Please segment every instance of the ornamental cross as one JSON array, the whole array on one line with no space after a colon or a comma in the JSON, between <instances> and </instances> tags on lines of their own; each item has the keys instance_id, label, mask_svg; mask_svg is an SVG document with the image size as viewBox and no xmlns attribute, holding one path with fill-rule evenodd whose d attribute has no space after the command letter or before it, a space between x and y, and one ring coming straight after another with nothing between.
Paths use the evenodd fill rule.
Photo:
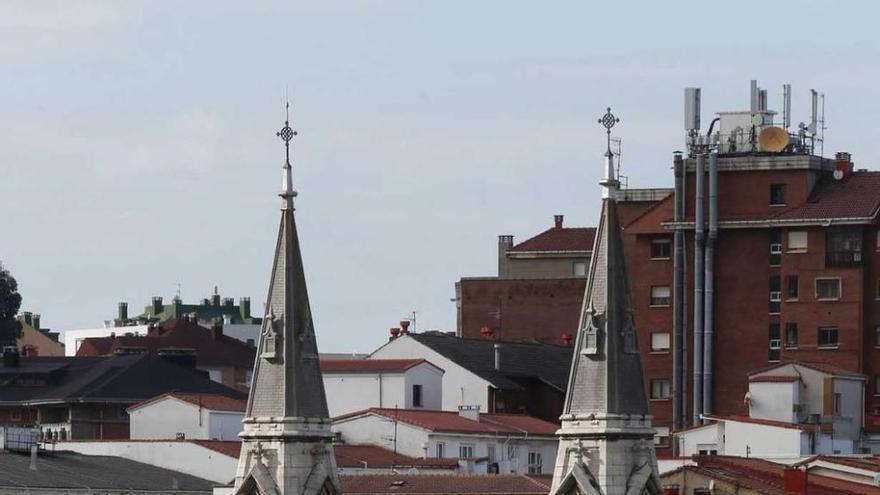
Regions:
<instances>
[{"instance_id":1,"label":"ornamental cross","mask_svg":"<svg viewBox=\"0 0 880 495\"><path fill-rule=\"evenodd\" d=\"M607 107L607 112L598 121L602 126L606 128L607 140L607 151L610 155L611 152L610 147L610 136L611 130L613 126L621 120L614 115L613 115L610 107Z\"/></svg>"},{"instance_id":2,"label":"ornamental cross","mask_svg":"<svg viewBox=\"0 0 880 495\"><path fill-rule=\"evenodd\" d=\"M284 127L275 134L279 137L285 142L286 154L286 164L290 164L289 155L289 142L297 135L297 131L292 130L289 124L289 101L286 104L286 118Z\"/></svg>"}]
</instances>

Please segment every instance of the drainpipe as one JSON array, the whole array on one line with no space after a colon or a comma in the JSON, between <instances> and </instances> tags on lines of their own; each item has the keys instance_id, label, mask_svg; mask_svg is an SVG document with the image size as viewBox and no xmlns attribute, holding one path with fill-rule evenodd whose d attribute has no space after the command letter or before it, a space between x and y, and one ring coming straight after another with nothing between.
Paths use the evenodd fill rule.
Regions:
<instances>
[{"instance_id":1,"label":"drainpipe","mask_svg":"<svg viewBox=\"0 0 880 495\"><path fill-rule=\"evenodd\" d=\"M695 255L694 294L694 320L693 324L694 344L693 354L694 358L693 382L693 417L692 422L695 426L701 424L701 416L703 412L703 318L704 274L704 214L703 210L704 190L704 170L705 154L700 154L696 156L695 179L696 184L695 199Z\"/></svg>"},{"instance_id":2,"label":"drainpipe","mask_svg":"<svg viewBox=\"0 0 880 495\"><path fill-rule=\"evenodd\" d=\"M674 270L673 287L673 411L673 423L676 430L683 429L686 425L685 417L686 413L686 375L684 370L685 358L685 300L686 296L685 283L685 244L684 231L680 228L676 228L674 234L674 251L673 266ZM676 223L683 222L685 205L684 190L684 164L681 152L675 152L673 162L675 191L674 196L674 218Z\"/></svg>"},{"instance_id":3,"label":"drainpipe","mask_svg":"<svg viewBox=\"0 0 880 495\"><path fill-rule=\"evenodd\" d=\"M717 152L712 152L709 156L709 196L708 200L709 220L709 233L706 241L705 254L704 318L703 357L703 414L711 414L713 407L713 347L714 325L714 268L715 246L718 234L717 195L717 183L718 179L717 162Z\"/></svg>"}]
</instances>

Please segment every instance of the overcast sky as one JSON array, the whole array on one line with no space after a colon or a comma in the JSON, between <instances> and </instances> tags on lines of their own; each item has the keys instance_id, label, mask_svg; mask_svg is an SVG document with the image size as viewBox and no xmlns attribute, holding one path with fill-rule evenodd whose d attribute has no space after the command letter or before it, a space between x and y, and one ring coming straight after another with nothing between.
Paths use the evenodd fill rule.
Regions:
<instances>
[{"instance_id":1,"label":"overcast sky","mask_svg":"<svg viewBox=\"0 0 880 495\"><path fill-rule=\"evenodd\" d=\"M595 121L609 104L623 121L615 129L623 141L623 173L633 187L670 187L672 151L682 148L682 87L702 86L704 124L714 111L747 109L749 78L769 89L770 108L780 108L782 83L794 85L794 122L808 119L810 87L827 93L827 152L851 150L858 167L875 168L878 125L876 7L842 9L834 2L584 2L362 0L298 2L85 2L24 0L0 2L0 259L19 280L24 309L42 314L44 325L57 330L98 326L115 315L117 301L128 300L135 314L156 294L171 299L180 283L186 302L206 298L217 284L223 296L250 296L262 308L277 228L283 146L274 133L283 125L285 88L289 88L297 137L293 150L298 224L321 351L369 351L385 341L388 328L415 309L420 329L455 329L454 282L462 276L495 275L497 234L514 234L518 242L551 226L553 214L564 213L567 225L592 225L596 219L604 133Z\"/></svg>"}]
</instances>

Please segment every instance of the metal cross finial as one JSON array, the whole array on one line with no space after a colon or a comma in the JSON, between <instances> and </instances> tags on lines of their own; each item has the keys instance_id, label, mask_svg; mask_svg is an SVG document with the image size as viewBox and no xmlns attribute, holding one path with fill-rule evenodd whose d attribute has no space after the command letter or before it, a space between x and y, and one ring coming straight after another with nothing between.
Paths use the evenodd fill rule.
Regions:
<instances>
[{"instance_id":1,"label":"metal cross finial","mask_svg":"<svg viewBox=\"0 0 880 495\"><path fill-rule=\"evenodd\" d=\"M289 155L289 143L298 133L292 129L289 124L289 101L286 104L286 118L284 127L275 134L278 136L285 142L286 154L286 164L290 164Z\"/></svg>"},{"instance_id":2,"label":"metal cross finial","mask_svg":"<svg viewBox=\"0 0 880 495\"><path fill-rule=\"evenodd\" d=\"M607 111L605 115L599 119L598 118L598 123L602 124L606 128L607 140L607 153L611 155L610 143L611 139L610 136L611 130L613 126L621 120L614 115L613 115L610 107L607 107Z\"/></svg>"}]
</instances>

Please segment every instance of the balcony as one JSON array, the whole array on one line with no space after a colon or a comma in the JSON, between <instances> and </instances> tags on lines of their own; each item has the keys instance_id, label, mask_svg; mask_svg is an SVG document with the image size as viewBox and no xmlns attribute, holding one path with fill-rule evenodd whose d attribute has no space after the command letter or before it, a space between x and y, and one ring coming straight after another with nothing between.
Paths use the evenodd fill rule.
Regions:
<instances>
[{"instance_id":1,"label":"balcony","mask_svg":"<svg viewBox=\"0 0 880 495\"><path fill-rule=\"evenodd\" d=\"M862 251L826 251L826 267L850 267L861 266L863 262L863 256Z\"/></svg>"}]
</instances>

